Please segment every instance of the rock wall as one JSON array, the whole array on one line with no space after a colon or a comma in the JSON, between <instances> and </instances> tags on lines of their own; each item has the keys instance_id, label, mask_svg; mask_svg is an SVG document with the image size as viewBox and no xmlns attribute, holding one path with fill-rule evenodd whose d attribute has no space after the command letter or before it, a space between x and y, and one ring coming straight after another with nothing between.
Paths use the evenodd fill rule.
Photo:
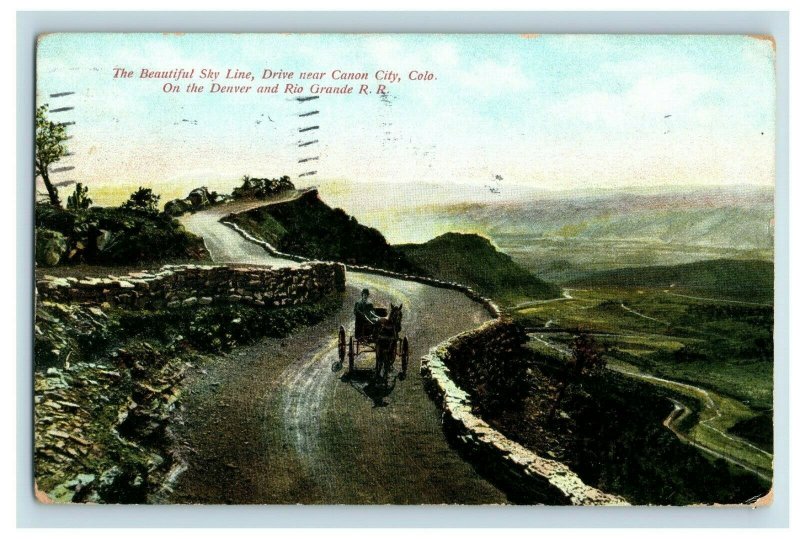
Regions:
<instances>
[{"instance_id":1,"label":"rock wall","mask_svg":"<svg viewBox=\"0 0 800 539\"><path fill-rule=\"evenodd\" d=\"M422 360L421 369L428 391L442 410L442 423L447 436L477 468L496 480L514 500L529 504L568 505L628 505L624 499L603 492L586 484L564 464L540 456L503 435L474 413L470 395L454 381L448 366L466 362L483 361L482 354L476 354L476 350L482 350L489 346L502 346L515 340L513 324L501 318L487 322L478 328L458 335L433 348ZM492 355L496 357L505 350L494 350Z\"/></svg>"},{"instance_id":2,"label":"rock wall","mask_svg":"<svg viewBox=\"0 0 800 539\"><path fill-rule=\"evenodd\" d=\"M36 282L39 300L118 305L130 307L149 308L171 307L179 304L190 305L204 305L214 303L239 303L267 307L295 305L318 300L332 292L345 290L345 268L342 264L321 262L304 264L291 268L246 267L215 265L168 265L155 272L137 272L122 276L111 276L103 278L45 277Z\"/></svg>"}]
</instances>

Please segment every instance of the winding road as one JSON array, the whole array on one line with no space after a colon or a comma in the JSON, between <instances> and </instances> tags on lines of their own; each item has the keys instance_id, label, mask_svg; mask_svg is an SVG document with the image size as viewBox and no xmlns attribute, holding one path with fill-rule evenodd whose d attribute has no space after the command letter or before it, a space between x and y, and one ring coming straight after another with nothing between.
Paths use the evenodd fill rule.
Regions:
<instances>
[{"instance_id":1,"label":"winding road","mask_svg":"<svg viewBox=\"0 0 800 539\"><path fill-rule=\"evenodd\" d=\"M706 411L710 412L707 417L698 421L698 425L713 432L727 441L731 447L744 446L750 451L756 452L771 461L772 454L739 437L735 437L711 424L723 417L720 408L710 392L701 387L640 372L612 364L607 368L629 377L639 379L698 397L703 404ZM693 413L702 414L703 410L693 410L685 403L674 397L670 398L674 408L662 424L682 441L717 458L725 460L750 472L767 481L771 481L771 474L740 459L716 450L698 442L686 434L679 426L681 421ZM565 356L570 356L571 352L565 347L554 344L548 340L544 334L529 334L534 340L555 351Z\"/></svg>"},{"instance_id":2,"label":"winding road","mask_svg":"<svg viewBox=\"0 0 800 539\"><path fill-rule=\"evenodd\" d=\"M178 477L169 500L174 503L250 503L381 504L508 503L506 495L482 477L449 446L441 429L440 412L426 395L419 374L419 359L433 346L455 334L475 327L490 318L484 309L460 293L406 281L348 271L346 293L340 308L321 324L299 329L286 339L266 339L217 358L209 364L195 370L184 391L182 412L174 433L187 469ZM370 288L374 304L403 303L403 330L412 345L407 379L400 379L395 370L386 389L371 382L372 359L361 359L353 376L337 366L336 331L341 323L352 334L352 307L362 288ZM218 221L227 214L246 208L228 205L181 218L186 229L203 237L214 262L284 266L297 264L271 255Z\"/></svg>"}]
</instances>

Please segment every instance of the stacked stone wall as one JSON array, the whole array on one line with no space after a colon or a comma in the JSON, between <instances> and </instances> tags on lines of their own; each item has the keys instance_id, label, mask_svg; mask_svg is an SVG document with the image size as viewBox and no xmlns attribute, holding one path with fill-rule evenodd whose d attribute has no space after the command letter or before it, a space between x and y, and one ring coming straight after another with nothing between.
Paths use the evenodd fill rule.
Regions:
<instances>
[{"instance_id":1,"label":"stacked stone wall","mask_svg":"<svg viewBox=\"0 0 800 539\"><path fill-rule=\"evenodd\" d=\"M345 268L342 264L319 262L285 268L224 266L220 265L168 265L155 272L136 272L121 276L75 278L46 276L37 281L38 299L62 302L70 302L141 308L159 308L180 305L202 305L214 303L240 303L265 307L277 307L314 302L335 291L343 291L345 286Z\"/></svg>"}]
</instances>

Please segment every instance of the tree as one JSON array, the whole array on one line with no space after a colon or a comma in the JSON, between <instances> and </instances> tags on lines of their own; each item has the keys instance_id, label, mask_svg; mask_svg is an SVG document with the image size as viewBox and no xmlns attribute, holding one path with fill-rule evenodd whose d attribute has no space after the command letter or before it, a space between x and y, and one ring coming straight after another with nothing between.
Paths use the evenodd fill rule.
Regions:
<instances>
[{"instance_id":1,"label":"tree","mask_svg":"<svg viewBox=\"0 0 800 539\"><path fill-rule=\"evenodd\" d=\"M67 202L67 210L81 210L86 209L93 203L92 199L88 197L88 187L84 187L81 183L77 183L73 194L68 197Z\"/></svg>"},{"instance_id":2,"label":"tree","mask_svg":"<svg viewBox=\"0 0 800 539\"><path fill-rule=\"evenodd\" d=\"M571 358L567 364L562 382L549 414L549 421L553 420L556 412L560 405L570 384L581 378L585 374L594 374L606 366L604 355L605 351L590 334L580 333L575 336L571 345Z\"/></svg>"},{"instance_id":3,"label":"tree","mask_svg":"<svg viewBox=\"0 0 800 539\"><path fill-rule=\"evenodd\" d=\"M122 206L122 208L130 210L141 211L152 213L158 213L158 202L161 196L154 194L150 188L139 187L139 189L130 195L130 198Z\"/></svg>"},{"instance_id":4,"label":"tree","mask_svg":"<svg viewBox=\"0 0 800 539\"><path fill-rule=\"evenodd\" d=\"M41 176L47 190L50 202L53 206L60 207L61 203L56 189L52 184L49 177L49 167L67 153L65 143L67 139L66 128L63 124L53 122L47 119L48 104L44 104L36 109L36 137L35 172L37 176Z\"/></svg>"},{"instance_id":5,"label":"tree","mask_svg":"<svg viewBox=\"0 0 800 539\"><path fill-rule=\"evenodd\" d=\"M291 181L289 176L283 175L279 180L279 188L281 191L286 190L293 190L295 187L293 183Z\"/></svg>"},{"instance_id":6,"label":"tree","mask_svg":"<svg viewBox=\"0 0 800 539\"><path fill-rule=\"evenodd\" d=\"M571 346L573 364L573 368L576 376L581 376L586 372L593 373L605 367L606 361L603 356L605 351L596 341L591 335L584 333L579 333L574 339Z\"/></svg>"}]
</instances>

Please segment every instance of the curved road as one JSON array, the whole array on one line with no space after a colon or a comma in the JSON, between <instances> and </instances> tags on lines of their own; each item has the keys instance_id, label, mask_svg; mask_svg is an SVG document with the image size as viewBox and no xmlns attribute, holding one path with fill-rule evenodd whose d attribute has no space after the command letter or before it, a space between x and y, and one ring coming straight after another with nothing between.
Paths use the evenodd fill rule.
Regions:
<instances>
[{"instance_id":1,"label":"curved road","mask_svg":"<svg viewBox=\"0 0 800 539\"><path fill-rule=\"evenodd\" d=\"M476 473L445 441L438 410L426 395L419 374L419 357L447 337L477 326L489 318L484 309L457 292L379 276L348 272L346 296L338 310L321 324L298 330L287 339L267 339L219 358L195 372L184 391L182 418L175 433L188 467L175 484L169 501L181 503L320 503L374 504L509 503L504 494ZM407 379L400 379L395 369L387 389L371 383L372 358L360 359L353 377L337 367L336 331L340 323L352 334L352 306L364 286L372 290L374 304L403 303L403 330L412 345ZM273 257L217 220L240 207L228 205L182 218L185 228L203 237L215 262L286 266L296 263Z\"/></svg>"}]
</instances>

